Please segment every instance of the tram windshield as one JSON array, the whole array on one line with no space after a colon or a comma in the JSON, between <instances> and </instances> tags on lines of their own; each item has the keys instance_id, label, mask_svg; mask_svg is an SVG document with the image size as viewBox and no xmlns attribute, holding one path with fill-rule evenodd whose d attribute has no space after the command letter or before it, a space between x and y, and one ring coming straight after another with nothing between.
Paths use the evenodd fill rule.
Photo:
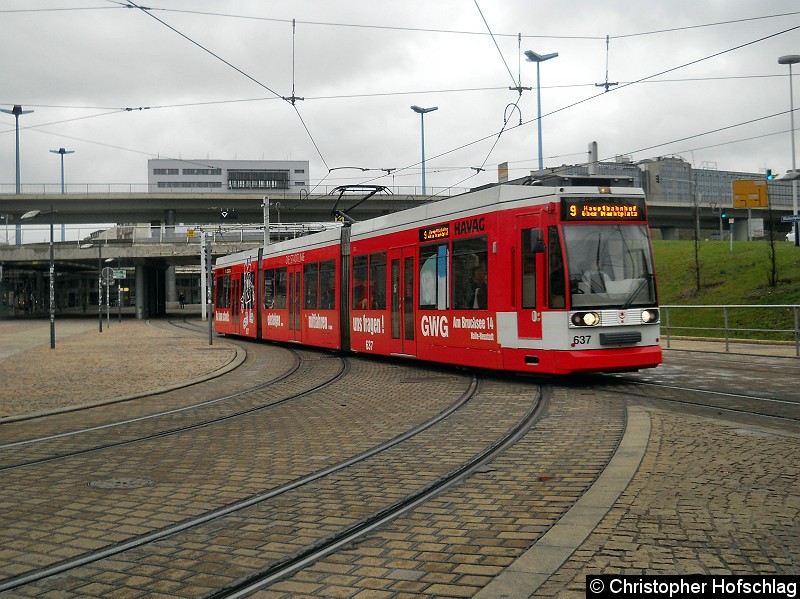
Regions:
<instances>
[{"instance_id":1,"label":"tram windshield","mask_svg":"<svg viewBox=\"0 0 800 599\"><path fill-rule=\"evenodd\" d=\"M649 306L657 304L653 265L648 233L646 225L623 224L605 225L594 224L590 225L563 225L564 244L566 252L571 303L572 308L613 308L626 309L631 306Z\"/></svg>"}]
</instances>

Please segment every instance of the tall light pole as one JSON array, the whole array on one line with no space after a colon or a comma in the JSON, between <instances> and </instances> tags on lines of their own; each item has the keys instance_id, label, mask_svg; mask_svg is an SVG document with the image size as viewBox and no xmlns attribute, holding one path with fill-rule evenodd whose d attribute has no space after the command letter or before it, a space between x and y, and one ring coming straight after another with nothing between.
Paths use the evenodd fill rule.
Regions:
<instances>
[{"instance_id":1,"label":"tall light pole","mask_svg":"<svg viewBox=\"0 0 800 599\"><path fill-rule=\"evenodd\" d=\"M800 55L786 55L779 58L777 63L789 65L790 110L791 134L792 160L792 213L796 218L798 214L797 179L796 164L795 137L793 94L792 69L792 65L800 62ZM794 230L795 246L800 246L800 223L794 220L793 224Z\"/></svg>"},{"instance_id":2,"label":"tall light pole","mask_svg":"<svg viewBox=\"0 0 800 599\"><path fill-rule=\"evenodd\" d=\"M102 276L103 261L102 256L102 245L98 241L97 245L98 251L98 314L99 332L103 333L102 316L102 303L103 305L102 296L103 298L102 289L103 285ZM80 249L88 249L96 246L92 243L79 245Z\"/></svg>"},{"instance_id":3,"label":"tall light pole","mask_svg":"<svg viewBox=\"0 0 800 599\"><path fill-rule=\"evenodd\" d=\"M50 348L55 350L55 313L54 282L55 271L54 262L54 240L53 236L54 222L54 213L52 201L49 212L50 218L49 267L49 305L50 327ZM24 213L19 219L26 220L48 212L38 210L35 210Z\"/></svg>"},{"instance_id":4,"label":"tall light pole","mask_svg":"<svg viewBox=\"0 0 800 599\"><path fill-rule=\"evenodd\" d=\"M19 133L19 116L22 114L28 114L34 112L33 110L23 110L21 105L14 105L12 110L4 109L0 108L0 112L8 114L13 114L15 117L16 143L16 194L21 194L20 169L20 156ZM18 224L16 230L16 244L19 245L22 243L22 236L21 225Z\"/></svg>"},{"instance_id":5,"label":"tall light pole","mask_svg":"<svg viewBox=\"0 0 800 599\"><path fill-rule=\"evenodd\" d=\"M64 155L67 154L75 153L75 151L69 151L62 147L58 150L50 150L51 153L60 154L61 158L61 193L65 195L65 187L64 164ZM65 225L62 221L61 230L61 241L64 242L65 240Z\"/></svg>"},{"instance_id":6,"label":"tall light pole","mask_svg":"<svg viewBox=\"0 0 800 599\"><path fill-rule=\"evenodd\" d=\"M558 52L541 55L530 50L524 51L527 61L536 63L537 81L537 104L538 116L537 120L538 124L538 150L539 176L543 174L542 134L541 117L541 97L540 74L540 63L558 56Z\"/></svg>"},{"instance_id":7,"label":"tall light pole","mask_svg":"<svg viewBox=\"0 0 800 599\"><path fill-rule=\"evenodd\" d=\"M421 119L422 161L422 195L426 195L426 188L425 155L425 145L424 122L424 114L437 110L439 109L435 105L434 107L424 108L415 105L410 107L416 113L420 114Z\"/></svg>"}]
</instances>

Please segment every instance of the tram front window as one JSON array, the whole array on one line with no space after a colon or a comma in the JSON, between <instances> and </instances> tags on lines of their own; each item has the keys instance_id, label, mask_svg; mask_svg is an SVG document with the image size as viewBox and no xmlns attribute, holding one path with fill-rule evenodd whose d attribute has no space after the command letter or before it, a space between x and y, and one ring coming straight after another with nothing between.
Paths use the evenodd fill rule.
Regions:
<instances>
[{"instance_id":1,"label":"tram front window","mask_svg":"<svg viewBox=\"0 0 800 599\"><path fill-rule=\"evenodd\" d=\"M626 309L631 306L648 306L657 304L653 265L647 228L643 225L563 225L564 246L566 250L571 303L571 307L612 308Z\"/></svg>"}]
</instances>

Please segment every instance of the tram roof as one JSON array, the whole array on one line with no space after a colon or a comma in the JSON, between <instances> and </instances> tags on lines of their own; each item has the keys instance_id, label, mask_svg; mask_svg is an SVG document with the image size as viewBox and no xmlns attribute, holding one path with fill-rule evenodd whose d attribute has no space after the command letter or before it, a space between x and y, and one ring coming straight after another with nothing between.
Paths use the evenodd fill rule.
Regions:
<instances>
[{"instance_id":1,"label":"tram roof","mask_svg":"<svg viewBox=\"0 0 800 599\"><path fill-rule=\"evenodd\" d=\"M397 230L427 226L455 218L461 218L490 211L493 206L508 209L524 205L539 205L558 200L562 197L576 197L599 194L603 186L599 180L588 185L566 186L545 186L514 183L493 185L419 206L363 221L354 222L351 227L351 239L367 237L375 233L390 233ZM279 253L288 253L321 247L340 240L340 228L335 228L271 244L265 248L264 257ZM254 260L258 258L258 249L252 249L221 257L216 260L216 266L222 266L242 262L249 257ZM608 196L645 196L641 188L628 187L623 182L621 187L605 187Z\"/></svg>"},{"instance_id":2,"label":"tram roof","mask_svg":"<svg viewBox=\"0 0 800 599\"><path fill-rule=\"evenodd\" d=\"M562 197L576 197L599 194L602 185L561 186L557 187L532 185L500 184L469 192L398 212L352 224L352 238L354 239L377 232L389 232L401 228L428 226L443 221L492 211L492 207L510 209L520 205L540 205L559 200ZM623 186L605 188L610 196L644 196L644 191L640 188Z\"/></svg>"}]
</instances>

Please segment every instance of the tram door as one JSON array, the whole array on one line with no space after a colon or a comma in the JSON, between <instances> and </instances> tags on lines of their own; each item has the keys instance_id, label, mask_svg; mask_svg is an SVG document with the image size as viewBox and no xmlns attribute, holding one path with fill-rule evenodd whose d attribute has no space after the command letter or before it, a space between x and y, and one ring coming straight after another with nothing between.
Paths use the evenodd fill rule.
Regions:
<instances>
[{"instance_id":1,"label":"tram door","mask_svg":"<svg viewBox=\"0 0 800 599\"><path fill-rule=\"evenodd\" d=\"M288 316L289 336L289 341L301 341L301 320L300 309L302 305L301 265L293 265L288 267L287 299L289 312Z\"/></svg>"},{"instance_id":2,"label":"tram door","mask_svg":"<svg viewBox=\"0 0 800 599\"><path fill-rule=\"evenodd\" d=\"M235 275L231 277L230 299L231 321L235 328L235 332L240 335L242 331L241 310L242 275Z\"/></svg>"},{"instance_id":3,"label":"tram door","mask_svg":"<svg viewBox=\"0 0 800 599\"><path fill-rule=\"evenodd\" d=\"M520 338L542 339L542 311L544 282L546 278L544 268L544 233L540 226L540 215L519 215L515 228L516 242L514 249L514 304L517 308L517 318L518 334Z\"/></svg>"},{"instance_id":4,"label":"tram door","mask_svg":"<svg viewBox=\"0 0 800 599\"><path fill-rule=\"evenodd\" d=\"M415 247L396 248L387 252L390 265L390 296L391 300L390 349L391 353L416 356L414 300L415 295L414 290L415 273L414 266Z\"/></svg>"}]
</instances>

